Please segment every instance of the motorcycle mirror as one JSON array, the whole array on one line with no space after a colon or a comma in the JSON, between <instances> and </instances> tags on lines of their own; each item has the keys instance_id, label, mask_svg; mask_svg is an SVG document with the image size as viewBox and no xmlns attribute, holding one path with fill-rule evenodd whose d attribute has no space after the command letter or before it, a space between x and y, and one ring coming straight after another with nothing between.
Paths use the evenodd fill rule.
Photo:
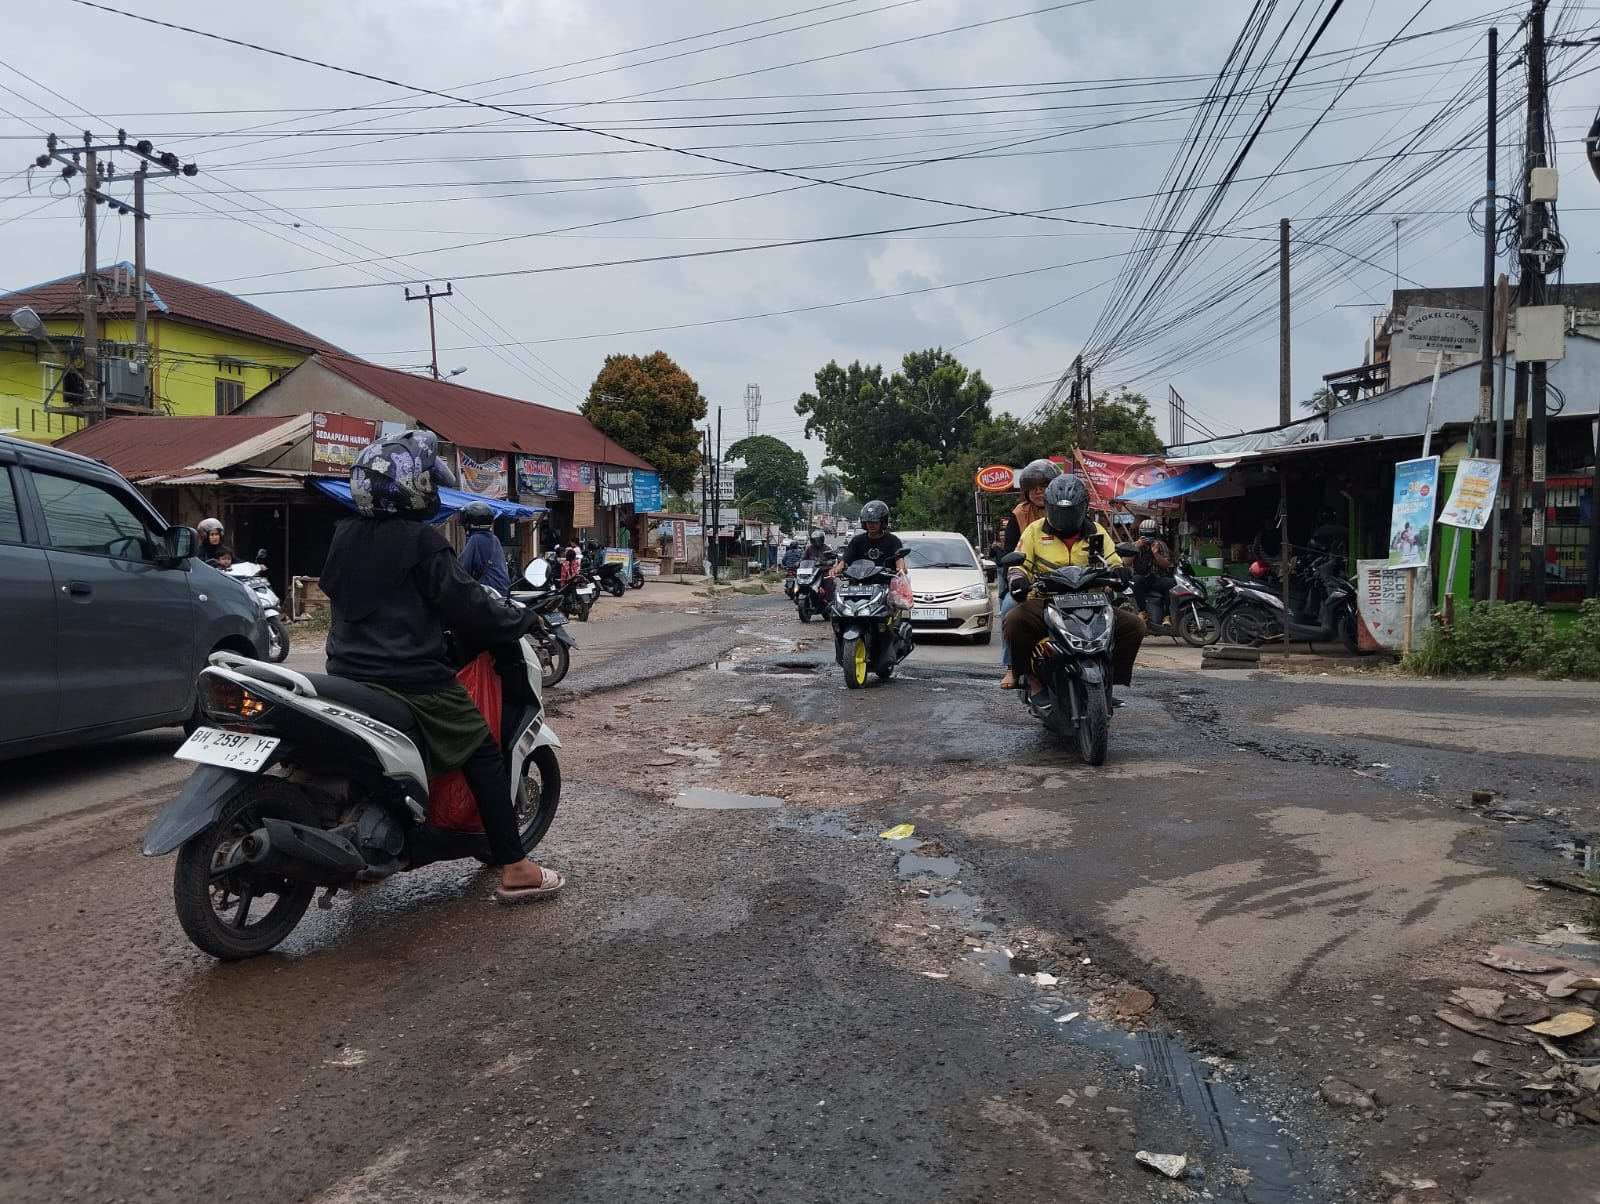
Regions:
<instances>
[{"instance_id":1,"label":"motorcycle mirror","mask_svg":"<svg viewBox=\"0 0 1600 1204\"><path fill-rule=\"evenodd\" d=\"M268 555L266 548L259 548L255 556L256 563L265 563Z\"/></svg>"},{"instance_id":2,"label":"motorcycle mirror","mask_svg":"<svg viewBox=\"0 0 1600 1204\"><path fill-rule=\"evenodd\" d=\"M1090 536L1089 542L1091 553L1098 558L1104 556L1104 537L1097 532Z\"/></svg>"},{"instance_id":3,"label":"motorcycle mirror","mask_svg":"<svg viewBox=\"0 0 1600 1204\"><path fill-rule=\"evenodd\" d=\"M999 566L1006 568L1022 565L1026 560L1026 554L1019 551L1014 551L1003 556L999 562Z\"/></svg>"},{"instance_id":4,"label":"motorcycle mirror","mask_svg":"<svg viewBox=\"0 0 1600 1204\"><path fill-rule=\"evenodd\" d=\"M547 583L550 565L544 558L535 558L528 565L524 573L524 580L535 589L543 589Z\"/></svg>"},{"instance_id":5,"label":"motorcycle mirror","mask_svg":"<svg viewBox=\"0 0 1600 1204\"><path fill-rule=\"evenodd\" d=\"M1136 555L1138 551L1137 545L1130 542L1120 542L1115 545L1115 550L1118 555L1125 557Z\"/></svg>"}]
</instances>

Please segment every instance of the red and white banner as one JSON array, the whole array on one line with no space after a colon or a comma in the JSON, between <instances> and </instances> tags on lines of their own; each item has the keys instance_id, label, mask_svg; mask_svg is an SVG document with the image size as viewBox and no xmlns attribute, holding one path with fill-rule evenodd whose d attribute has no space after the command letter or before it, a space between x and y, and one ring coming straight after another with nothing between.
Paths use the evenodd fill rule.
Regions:
<instances>
[{"instance_id":1,"label":"red and white banner","mask_svg":"<svg viewBox=\"0 0 1600 1204\"><path fill-rule=\"evenodd\" d=\"M1115 499L1122 495L1169 478L1174 474L1160 457L1121 455L1075 450L1078 472L1088 487L1093 508L1105 511L1116 509Z\"/></svg>"}]
</instances>

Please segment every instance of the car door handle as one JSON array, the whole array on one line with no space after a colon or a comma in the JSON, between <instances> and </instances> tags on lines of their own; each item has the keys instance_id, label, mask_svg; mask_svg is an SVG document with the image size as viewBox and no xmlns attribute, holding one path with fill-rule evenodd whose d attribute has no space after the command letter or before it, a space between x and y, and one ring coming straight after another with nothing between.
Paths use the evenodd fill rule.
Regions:
<instances>
[{"instance_id":1,"label":"car door handle","mask_svg":"<svg viewBox=\"0 0 1600 1204\"><path fill-rule=\"evenodd\" d=\"M73 597L89 597L92 593L92 586L86 581L73 580L68 585L63 587L63 591Z\"/></svg>"}]
</instances>

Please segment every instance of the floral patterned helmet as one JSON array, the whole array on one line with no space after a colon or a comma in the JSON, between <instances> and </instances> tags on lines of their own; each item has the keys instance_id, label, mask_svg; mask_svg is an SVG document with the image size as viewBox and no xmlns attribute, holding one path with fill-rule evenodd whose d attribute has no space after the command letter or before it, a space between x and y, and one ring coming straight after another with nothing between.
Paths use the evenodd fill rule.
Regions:
<instances>
[{"instance_id":1,"label":"floral patterned helmet","mask_svg":"<svg viewBox=\"0 0 1600 1204\"><path fill-rule=\"evenodd\" d=\"M351 470L349 482L352 500L363 517L393 517L425 520L434 516L440 508L439 485L454 487L455 479L448 467L439 459L437 441L431 431L411 430L399 435L377 440L363 448Z\"/></svg>"}]
</instances>

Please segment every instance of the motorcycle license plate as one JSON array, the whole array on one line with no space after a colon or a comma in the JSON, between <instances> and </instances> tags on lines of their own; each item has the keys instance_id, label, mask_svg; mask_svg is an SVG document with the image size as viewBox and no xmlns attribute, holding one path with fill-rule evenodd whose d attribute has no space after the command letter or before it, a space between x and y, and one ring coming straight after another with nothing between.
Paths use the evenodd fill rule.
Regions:
<instances>
[{"instance_id":1,"label":"motorcycle license plate","mask_svg":"<svg viewBox=\"0 0 1600 1204\"><path fill-rule=\"evenodd\" d=\"M232 732L206 727L198 727L174 754L174 758L246 771L254 771L261 767L280 743L279 738Z\"/></svg>"},{"instance_id":2,"label":"motorcycle license plate","mask_svg":"<svg viewBox=\"0 0 1600 1204\"><path fill-rule=\"evenodd\" d=\"M1058 595L1054 600L1058 606L1067 609L1104 606L1106 599L1104 593L1088 592L1083 593L1070 593Z\"/></svg>"},{"instance_id":3,"label":"motorcycle license plate","mask_svg":"<svg viewBox=\"0 0 1600 1204\"><path fill-rule=\"evenodd\" d=\"M948 608L920 607L910 609L910 618L914 621L943 621L948 619Z\"/></svg>"}]
</instances>

